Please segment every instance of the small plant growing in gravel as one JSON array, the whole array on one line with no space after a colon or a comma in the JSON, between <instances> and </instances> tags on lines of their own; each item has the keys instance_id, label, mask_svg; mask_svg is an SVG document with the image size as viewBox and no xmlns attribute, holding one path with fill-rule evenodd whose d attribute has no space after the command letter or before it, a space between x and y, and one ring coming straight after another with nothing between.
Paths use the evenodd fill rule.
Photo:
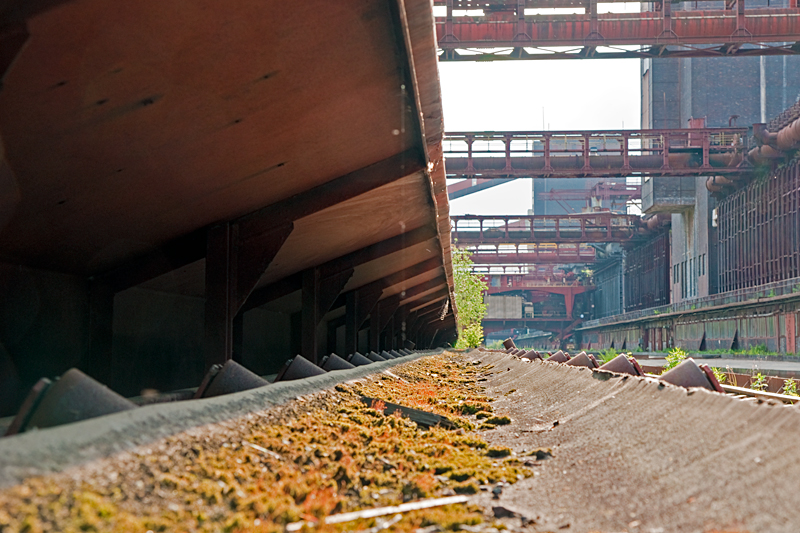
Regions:
<instances>
[{"instance_id":1,"label":"small plant growing in gravel","mask_svg":"<svg viewBox=\"0 0 800 533\"><path fill-rule=\"evenodd\" d=\"M754 390L763 391L767 388L767 377L760 372L751 377L750 384L750 388Z\"/></svg>"},{"instance_id":2,"label":"small plant growing in gravel","mask_svg":"<svg viewBox=\"0 0 800 533\"><path fill-rule=\"evenodd\" d=\"M666 361L667 363L662 372L662 374L674 368L687 358L687 353L680 348L676 347L669 351L666 357Z\"/></svg>"},{"instance_id":3,"label":"small plant growing in gravel","mask_svg":"<svg viewBox=\"0 0 800 533\"><path fill-rule=\"evenodd\" d=\"M784 380L784 384L781 392L785 395L794 396L799 396L797 389L797 381L791 378Z\"/></svg>"}]
</instances>

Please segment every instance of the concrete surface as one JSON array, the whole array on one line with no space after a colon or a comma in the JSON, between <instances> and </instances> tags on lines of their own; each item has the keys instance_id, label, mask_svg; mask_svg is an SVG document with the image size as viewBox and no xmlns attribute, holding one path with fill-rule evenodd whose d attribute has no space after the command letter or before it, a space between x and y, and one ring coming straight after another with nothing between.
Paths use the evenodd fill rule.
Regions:
<instances>
[{"instance_id":1,"label":"concrete surface","mask_svg":"<svg viewBox=\"0 0 800 533\"><path fill-rule=\"evenodd\" d=\"M473 351L464 358L496 366L486 384L488 394L495 397L494 411L511 417L512 423L484 433L491 444L508 446L529 463L536 475L504 488L499 500L492 500L489 492L479 496L487 504L504 506L534 520L528 531L665 533L676 532L796 532L800 521L800 496L796 490L800 472L800 408L747 401L699 389L689 390L658 382L654 379L619 375L543 362L524 363L505 354ZM524 454L541 447L551 448L554 458L537 462Z\"/></svg>"}]
</instances>

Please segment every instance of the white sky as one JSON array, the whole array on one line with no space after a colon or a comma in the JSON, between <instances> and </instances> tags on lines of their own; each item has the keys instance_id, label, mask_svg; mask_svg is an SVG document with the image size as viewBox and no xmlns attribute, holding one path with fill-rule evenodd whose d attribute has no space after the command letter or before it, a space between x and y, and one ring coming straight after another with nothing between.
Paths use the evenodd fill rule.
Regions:
<instances>
[{"instance_id":1,"label":"white sky","mask_svg":"<svg viewBox=\"0 0 800 533\"><path fill-rule=\"evenodd\" d=\"M636 59L615 60L609 59L471 62L439 62L446 131L563 130L618 129L640 129L640 61ZM531 207L531 179L519 179L500 186L451 201L450 210L451 215L474 214L526 214Z\"/></svg>"}]
</instances>

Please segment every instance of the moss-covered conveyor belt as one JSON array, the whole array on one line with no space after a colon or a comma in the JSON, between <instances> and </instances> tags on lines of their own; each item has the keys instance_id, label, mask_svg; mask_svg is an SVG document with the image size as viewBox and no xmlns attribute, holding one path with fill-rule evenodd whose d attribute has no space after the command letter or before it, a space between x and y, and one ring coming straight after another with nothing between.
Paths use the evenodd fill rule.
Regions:
<instances>
[{"instance_id":1,"label":"moss-covered conveyor belt","mask_svg":"<svg viewBox=\"0 0 800 533\"><path fill-rule=\"evenodd\" d=\"M475 351L465 354L447 352L371 365L212 399L152 406L49 430L35 431L0 441L0 531L283 531L287 524L304 521L308 530L481 531L485 530L642 532L703 531L797 531L800 523L800 408L765 402L745 402L721 394L551 363L525 362L500 352ZM468 495L468 502L326 526L318 521L333 514L455 494ZM390 402L449 417L454 427L425 428L384 408Z\"/></svg>"}]
</instances>

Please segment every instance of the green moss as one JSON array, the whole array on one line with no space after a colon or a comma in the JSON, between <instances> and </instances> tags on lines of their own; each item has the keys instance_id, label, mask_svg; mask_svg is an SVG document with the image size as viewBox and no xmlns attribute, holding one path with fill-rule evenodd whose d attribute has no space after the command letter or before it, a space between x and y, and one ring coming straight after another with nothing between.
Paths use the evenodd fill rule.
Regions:
<instances>
[{"instance_id":1,"label":"green moss","mask_svg":"<svg viewBox=\"0 0 800 533\"><path fill-rule=\"evenodd\" d=\"M222 437L181 434L132 453L132 460L119 467L119 481L108 487L91 474L76 473L29 479L24 485L0 491L0 525L7 517L11 531L147 531L282 531L286 523L370 507L398 504L405 500L446 495L452 491L462 494L477 494L480 483L533 474L512 460L494 461L484 438L469 432L474 426L467 417L474 406L476 414L490 412L489 398L482 394L476 382L478 372L465 372L446 353L398 366L393 371L403 379L383 376L335 386L335 391L307 398L304 403L276 409L267 416L251 415ZM482 522L481 509L460 505L409 513L392 529L407 533L435 523L445 530ZM449 417L463 429L423 428L399 415L388 416L360 401L361 395L379 399L398 398L402 404ZM160 494L157 502L141 505L142 494ZM351 524L356 530L375 526L367 521ZM317 533L331 533L337 529L320 527ZM431 379L430 375L449 376L449 380Z\"/></svg>"},{"instance_id":2,"label":"green moss","mask_svg":"<svg viewBox=\"0 0 800 533\"><path fill-rule=\"evenodd\" d=\"M495 458L504 457L511 455L511 449L506 447L493 447L488 449L487 456Z\"/></svg>"},{"instance_id":3,"label":"green moss","mask_svg":"<svg viewBox=\"0 0 800 533\"><path fill-rule=\"evenodd\" d=\"M473 482L463 483L455 486L453 489L457 494L474 494L478 493L480 489L477 483Z\"/></svg>"}]
</instances>

